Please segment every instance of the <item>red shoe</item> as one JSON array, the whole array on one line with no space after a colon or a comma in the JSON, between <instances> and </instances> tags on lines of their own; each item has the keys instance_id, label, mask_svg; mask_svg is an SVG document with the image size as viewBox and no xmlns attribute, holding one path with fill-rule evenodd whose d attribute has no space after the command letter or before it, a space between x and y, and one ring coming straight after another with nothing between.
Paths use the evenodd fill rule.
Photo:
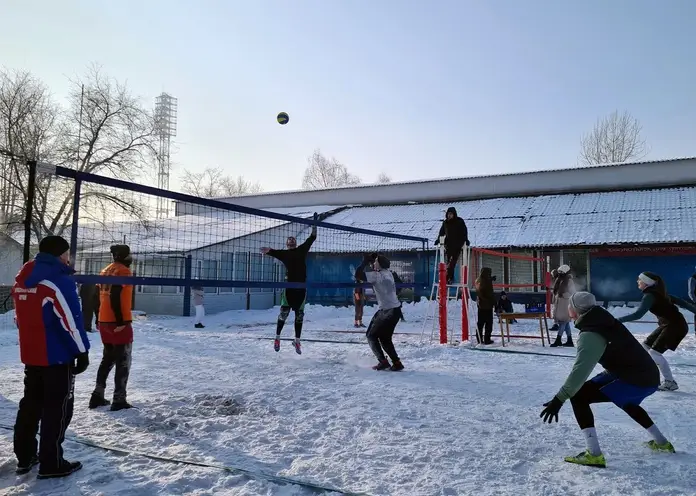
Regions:
<instances>
[{"instance_id":1,"label":"red shoe","mask_svg":"<svg viewBox=\"0 0 696 496\"><path fill-rule=\"evenodd\" d=\"M373 366L373 370L386 370L390 368L390 364L389 364L388 360L384 359L386 360L381 360L377 365Z\"/></svg>"}]
</instances>

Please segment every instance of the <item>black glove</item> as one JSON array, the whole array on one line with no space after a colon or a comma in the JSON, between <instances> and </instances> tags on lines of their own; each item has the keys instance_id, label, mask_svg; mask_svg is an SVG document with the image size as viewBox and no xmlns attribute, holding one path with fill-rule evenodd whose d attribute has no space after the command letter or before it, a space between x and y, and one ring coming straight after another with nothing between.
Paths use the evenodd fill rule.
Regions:
<instances>
[{"instance_id":1,"label":"black glove","mask_svg":"<svg viewBox=\"0 0 696 496\"><path fill-rule=\"evenodd\" d=\"M75 362L72 368L72 372L74 375L78 375L84 372L88 368L89 364L89 356L88 352L78 354L75 358Z\"/></svg>"},{"instance_id":2,"label":"black glove","mask_svg":"<svg viewBox=\"0 0 696 496\"><path fill-rule=\"evenodd\" d=\"M470 246L470 241L467 239L465 242L466 246Z\"/></svg>"},{"instance_id":3,"label":"black glove","mask_svg":"<svg viewBox=\"0 0 696 496\"><path fill-rule=\"evenodd\" d=\"M564 403L555 396L552 400L548 402L543 405L545 408L541 411L540 417L543 417L543 422L547 423L551 423L554 418L557 423L558 421L558 414Z\"/></svg>"}]
</instances>

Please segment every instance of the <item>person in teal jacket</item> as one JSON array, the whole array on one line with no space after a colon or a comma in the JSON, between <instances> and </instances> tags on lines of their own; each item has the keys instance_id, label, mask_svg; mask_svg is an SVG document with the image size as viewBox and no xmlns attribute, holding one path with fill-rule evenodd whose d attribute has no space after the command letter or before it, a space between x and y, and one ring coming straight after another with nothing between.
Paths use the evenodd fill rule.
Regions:
<instances>
[{"instance_id":1,"label":"person in teal jacket","mask_svg":"<svg viewBox=\"0 0 696 496\"><path fill-rule=\"evenodd\" d=\"M570 400L576 420L586 440L586 451L574 456L565 457L566 462L596 467L606 467L606 462L598 441L591 404L611 402L621 409L648 432L653 439L645 444L652 450L674 453L674 447L665 437L639 403L658 390L660 375L655 362L627 328L606 310L597 304L594 296L587 292L577 292L570 297L569 313L580 333L578 338L576 359L571 371L565 382L553 399L545 404L540 416L546 422L558 421L558 413L566 400ZM605 370L591 379L587 380L597 364L601 365Z\"/></svg>"},{"instance_id":2,"label":"person in teal jacket","mask_svg":"<svg viewBox=\"0 0 696 496\"><path fill-rule=\"evenodd\" d=\"M663 391L673 391L678 389L678 385L673 376L669 365L663 354L668 350L675 351L688 332L688 325L678 306L694 312L696 307L681 299L668 294L665 283L659 275L651 272L642 272L638 277L637 284L643 295L640 305L634 312L618 319L623 323L637 321L649 311L658 318L658 327L646 338L643 345L657 365L665 380L658 388Z\"/></svg>"}]
</instances>

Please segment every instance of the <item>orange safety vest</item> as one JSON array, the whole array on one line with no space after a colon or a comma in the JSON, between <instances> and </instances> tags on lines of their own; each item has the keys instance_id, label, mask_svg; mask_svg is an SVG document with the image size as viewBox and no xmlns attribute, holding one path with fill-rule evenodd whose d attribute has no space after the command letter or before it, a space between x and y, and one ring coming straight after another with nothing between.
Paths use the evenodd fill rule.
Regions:
<instances>
[{"instance_id":1,"label":"orange safety vest","mask_svg":"<svg viewBox=\"0 0 696 496\"><path fill-rule=\"evenodd\" d=\"M102 284L99 284L99 297L100 303L98 321L101 323L116 323L116 318L111 303L110 292L111 294L111 284ZM120 297L121 311L124 323L132 322L132 307L133 285L122 285L122 289ZM123 264L118 262L110 263L100 274L102 276L121 276L125 277L133 275L130 269Z\"/></svg>"}]
</instances>

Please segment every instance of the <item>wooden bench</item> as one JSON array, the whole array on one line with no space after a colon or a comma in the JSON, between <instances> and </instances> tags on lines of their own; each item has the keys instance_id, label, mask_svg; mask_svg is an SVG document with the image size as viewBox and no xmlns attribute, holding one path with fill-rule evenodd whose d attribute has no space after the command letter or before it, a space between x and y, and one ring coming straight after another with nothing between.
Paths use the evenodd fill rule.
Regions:
<instances>
[{"instance_id":1,"label":"wooden bench","mask_svg":"<svg viewBox=\"0 0 696 496\"><path fill-rule=\"evenodd\" d=\"M546 332L546 338L551 345L551 343L547 321L544 312L526 312L522 313L503 313L499 314L499 321L502 345L505 346L505 336L509 344L511 338L536 339L541 339L542 343L542 346L545 346L544 333L544 328ZM538 320L540 336L526 335L512 335L510 332L510 321L515 320L524 320L522 319L534 320ZM503 324L505 321L505 327Z\"/></svg>"}]
</instances>

